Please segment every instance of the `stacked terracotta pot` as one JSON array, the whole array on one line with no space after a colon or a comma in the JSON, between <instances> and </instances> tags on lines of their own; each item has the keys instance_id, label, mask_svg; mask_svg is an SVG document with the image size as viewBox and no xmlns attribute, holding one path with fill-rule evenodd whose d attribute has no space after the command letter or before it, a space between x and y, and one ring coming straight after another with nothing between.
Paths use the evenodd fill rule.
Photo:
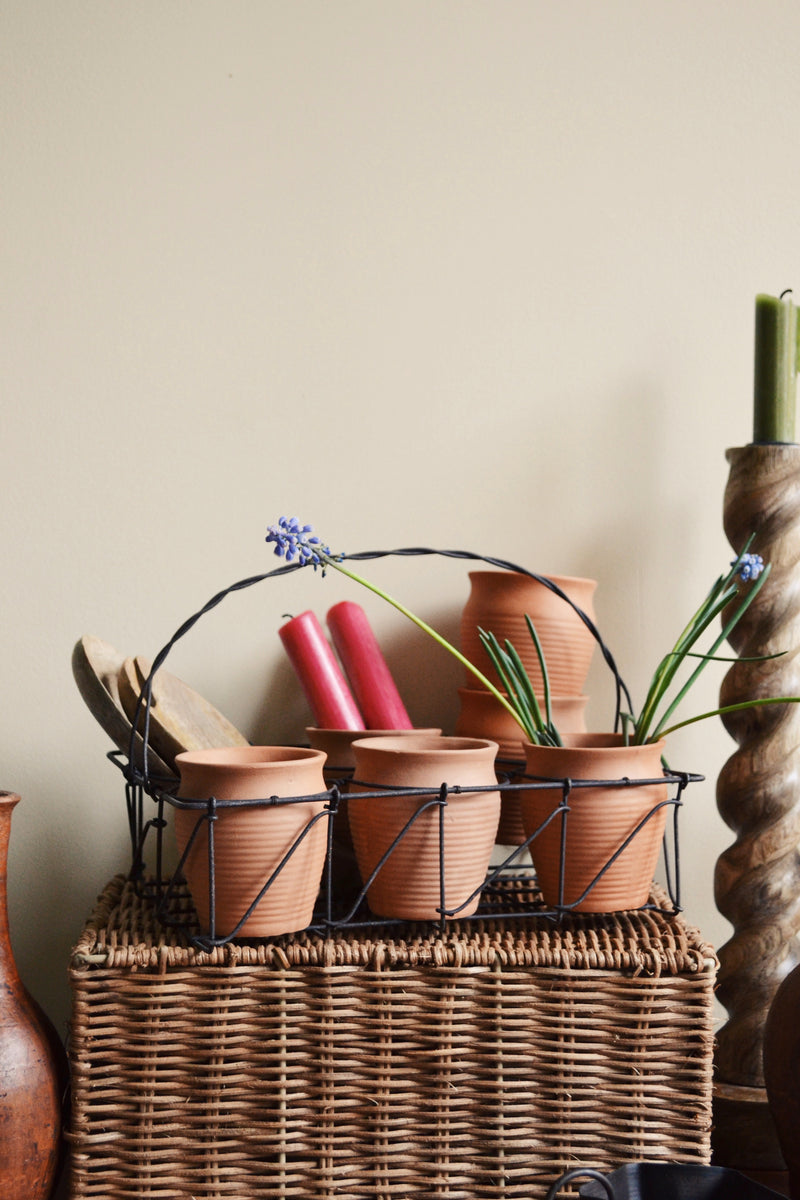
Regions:
<instances>
[{"instance_id":1,"label":"stacked terracotta pot","mask_svg":"<svg viewBox=\"0 0 800 1200\"><path fill-rule=\"evenodd\" d=\"M620 734L587 734L584 721L585 684L597 639L573 606L546 585L520 573L504 571L471 571L472 589L461 619L462 652L495 684L502 686L478 635L479 627L494 634L502 646L507 638L518 651L540 701L544 699L542 673L524 615L530 615L539 636L549 676L553 719L565 745L556 747L526 743L519 726L488 690L476 688L474 675L460 691L461 708L456 731L496 739L500 746L500 758L523 764L523 773L537 786L503 794L498 843L517 847L527 840L544 902L548 907L600 913L637 908L647 903L663 837L669 801L661 767L662 744L626 745ZM593 598L596 582L587 579L551 576L551 580L594 623Z\"/></svg>"},{"instance_id":2,"label":"stacked terracotta pot","mask_svg":"<svg viewBox=\"0 0 800 1200\"><path fill-rule=\"evenodd\" d=\"M531 617L540 639L548 670L554 723L561 732L581 732L586 730L584 713L588 698L584 690L596 642L593 634L572 606L546 585L524 574L501 570L478 570L470 572L471 590L461 619L461 650L499 689L503 686L479 638L479 628L494 634L502 646L508 638L519 654L541 703L544 699L543 680L536 651L525 623L525 613ZM490 738L499 744L499 759L514 763L524 763L523 734L515 720L471 673L466 671L466 685L459 689L460 709L455 731L460 735ZM519 845L525 838L521 821L519 794L504 794L498 837L500 844ZM548 577L594 622L593 596L596 588L595 580L563 576Z\"/></svg>"}]
</instances>

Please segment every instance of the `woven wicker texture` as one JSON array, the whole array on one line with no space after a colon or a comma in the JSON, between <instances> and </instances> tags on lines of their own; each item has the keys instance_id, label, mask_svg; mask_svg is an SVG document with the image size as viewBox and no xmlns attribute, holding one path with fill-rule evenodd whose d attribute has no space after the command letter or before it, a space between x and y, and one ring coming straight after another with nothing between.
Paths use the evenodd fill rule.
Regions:
<instances>
[{"instance_id":1,"label":"woven wicker texture","mask_svg":"<svg viewBox=\"0 0 800 1200\"><path fill-rule=\"evenodd\" d=\"M117 878L106 888L72 956L72 1198L175 1198L448 1198L538 1197L563 1170L579 1165L608 1169L638 1160L709 1162L711 1112L712 998L716 967L713 951L680 920L649 911L608 918L572 917L559 926L545 921L472 921L441 936L426 929L351 931L329 938L300 935L263 943L234 943L205 954L159 926L132 886Z\"/></svg>"}]
</instances>

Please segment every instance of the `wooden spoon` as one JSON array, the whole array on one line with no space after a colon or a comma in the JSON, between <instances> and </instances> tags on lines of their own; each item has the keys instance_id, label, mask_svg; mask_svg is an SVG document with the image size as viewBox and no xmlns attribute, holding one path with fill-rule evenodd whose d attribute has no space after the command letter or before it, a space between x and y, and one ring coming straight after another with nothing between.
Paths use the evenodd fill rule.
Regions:
<instances>
[{"instance_id":1,"label":"wooden spoon","mask_svg":"<svg viewBox=\"0 0 800 1200\"><path fill-rule=\"evenodd\" d=\"M175 755L183 751L249 744L247 738L210 703L178 678L159 667L152 682L149 728L149 739L158 754L174 769ZM145 658L140 655L124 660L118 674L118 684L120 700L129 720L134 721L141 692L152 669L152 664ZM144 711L142 706L137 725L139 732L144 728Z\"/></svg>"},{"instance_id":2,"label":"wooden spoon","mask_svg":"<svg viewBox=\"0 0 800 1200\"><path fill-rule=\"evenodd\" d=\"M125 657L108 643L95 636L85 635L75 645L72 656L72 671L80 693L93 715L114 744L127 756L130 752L132 725L123 707L118 690L118 677ZM148 747L149 775L170 777L174 774L152 747ZM135 762L141 771L144 767L143 739L137 731L134 741Z\"/></svg>"}]
</instances>

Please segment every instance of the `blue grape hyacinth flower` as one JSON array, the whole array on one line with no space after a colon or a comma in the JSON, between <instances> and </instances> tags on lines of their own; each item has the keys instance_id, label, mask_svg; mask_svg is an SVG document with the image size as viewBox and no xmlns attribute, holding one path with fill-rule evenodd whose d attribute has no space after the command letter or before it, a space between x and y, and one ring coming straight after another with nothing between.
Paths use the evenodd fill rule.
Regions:
<instances>
[{"instance_id":1,"label":"blue grape hyacinth flower","mask_svg":"<svg viewBox=\"0 0 800 1200\"><path fill-rule=\"evenodd\" d=\"M739 564L738 574L740 579L745 582L757 580L763 571L765 566L762 556L755 553L746 553L741 556ZM735 559L730 565L735 566L737 561Z\"/></svg>"},{"instance_id":2,"label":"blue grape hyacinth flower","mask_svg":"<svg viewBox=\"0 0 800 1200\"><path fill-rule=\"evenodd\" d=\"M301 565L324 566L331 555L328 546L323 546L320 538L313 534L312 525L306 524L301 526L298 518L281 516L276 524L269 526L265 541L275 545L274 553L289 563L297 557Z\"/></svg>"}]
</instances>

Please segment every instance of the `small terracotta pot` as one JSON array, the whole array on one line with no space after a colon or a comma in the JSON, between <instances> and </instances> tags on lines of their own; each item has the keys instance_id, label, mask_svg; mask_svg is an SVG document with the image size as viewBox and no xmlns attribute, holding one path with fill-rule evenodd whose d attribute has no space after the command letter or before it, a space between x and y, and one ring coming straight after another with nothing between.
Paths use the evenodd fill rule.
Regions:
<instances>
[{"instance_id":1,"label":"small terracotta pot","mask_svg":"<svg viewBox=\"0 0 800 1200\"><path fill-rule=\"evenodd\" d=\"M533 621L541 642L549 677L551 695L580 696L583 692L596 642L594 636L568 602L537 581L521 573L502 570L470 571L471 591L463 611L461 623L461 649L468 660L476 665L492 682L502 686L490 659L480 642L478 628L494 633L501 645L509 639L519 654L538 696L543 695L543 683L537 655L525 621L526 612ZM597 581L583 578L553 575L548 577L594 621L593 597ZM481 686L475 677L467 671L466 682L470 688Z\"/></svg>"},{"instance_id":2,"label":"small terracotta pot","mask_svg":"<svg viewBox=\"0 0 800 1200\"><path fill-rule=\"evenodd\" d=\"M264 937L299 931L311 923L327 852L327 819L322 817L309 827L313 818L324 811L326 799L308 799L285 805L220 808L214 821L215 897L215 936L229 936L286 854L308 826L308 831L269 887L251 916L236 934L242 937ZM273 797L312 797L325 792L323 773L324 753L314 749L250 746L185 752L175 758L180 774L179 799L203 801L203 807L175 808L175 833L181 856L199 819L201 824L183 869L203 930L209 933L210 919L208 835L205 801L212 796L219 800L263 800Z\"/></svg>"},{"instance_id":3,"label":"small terracotta pot","mask_svg":"<svg viewBox=\"0 0 800 1200\"><path fill-rule=\"evenodd\" d=\"M412 920L436 920L441 916L440 809L435 797L413 793L362 800L358 792L397 788L484 787L497 784L494 766L497 744L487 740L449 737L407 737L369 738L353 742L355 773L348 800L351 831L362 880L366 883L394 841L417 812L425 808L391 852L368 889L368 903L374 915ZM444 908L460 918L475 912L495 841L500 808L500 792L449 793L443 812L444 852Z\"/></svg>"},{"instance_id":4,"label":"small terracotta pot","mask_svg":"<svg viewBox=\"0 0 800 1200\"><path fill-rule=\"evenodd\" d=\"M499 747L498 757L513 763L524 763L523 735L521 728L490 692L485 689L459 688L461 705L455 728L456 735L488 738L497 742ZM515 791L502 793L501 815L497 835L498 844L508 846L520 845L525 839L520 807L520 793ZM551 698L551 707L554 723L560 732L585 732L584 712L588 696Z\"/></svg>"},{"instance_id":5,"label":"small terracotta pot","mask_svg":"<svg viewBox=\"0 0 800 1200\"><path fill-rule=\"evenodd\" d=\"M565 904L580 912L604 913L638 908L647 903L662 844L667 810L667 783L653 783L634 786L606 786L571 789L568 800L563 902L559 893L562 816L557 814L532 840L530 850L543 900L550 908ZM554 787L521 791L521 813L526 836L532 836L561 804L563 779L607 781L660 779L663 773L661 763L664 741L638 746L623 746L621 734L566 734L564 748L525 744L527 775L559 782ZM599 873L630 836L635 833L630 843L598 879Z\"/></svg>"},{"instance_id":6,"label":"small terracotta pot","mask_svg":"<svg viewBox=\"0 0 800 1200\"><path fill-rule=\"evenodd\" d=\"M433 728L373 731L336 729L328 729L310 726L305 728L310 745L326 753L326 762L322 772L328 787L338 784L341 793L346 793L355 763L352 747L353 741L375 736L440 735L442 730ZM347 907L351 906L361 890L361 883L350 831L347 796L341 794L333 823L333 841L331 861L331 883L333 898Z\"/></svg>"}]
</instances>

